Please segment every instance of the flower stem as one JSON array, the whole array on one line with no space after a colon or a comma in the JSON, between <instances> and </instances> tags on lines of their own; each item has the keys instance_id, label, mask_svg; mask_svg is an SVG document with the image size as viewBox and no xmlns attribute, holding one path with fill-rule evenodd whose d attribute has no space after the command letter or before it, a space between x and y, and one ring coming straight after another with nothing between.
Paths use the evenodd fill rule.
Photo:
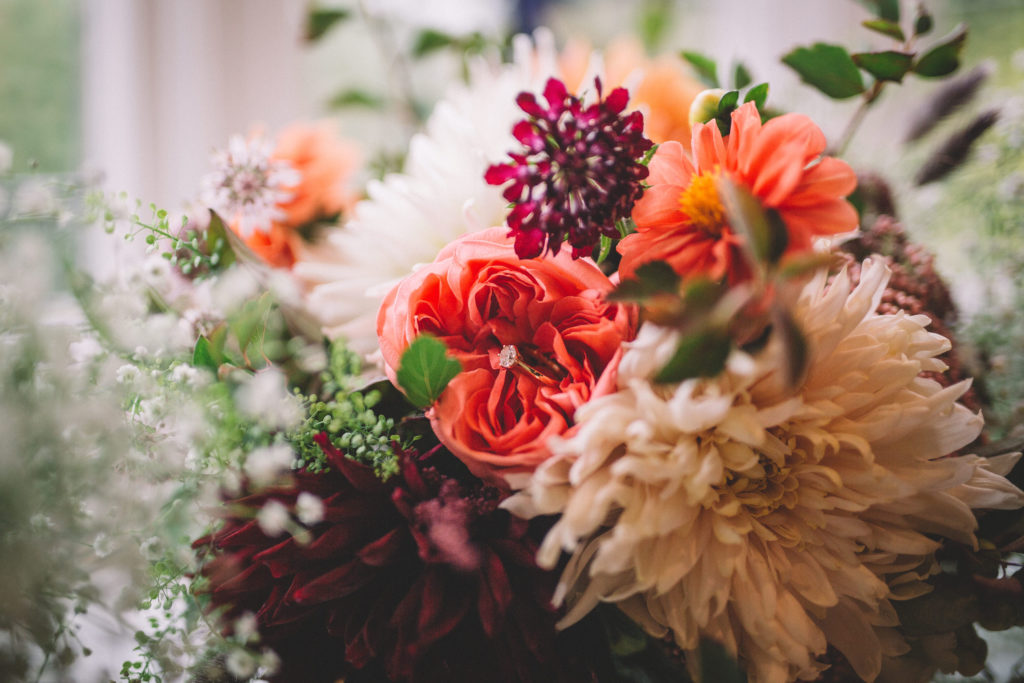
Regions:
<instances>
[{"instance_id":1,"label":"flower stem","mask_svg":"<svg viewBox=\"0 0 1024 683\"><path fill-rule=\"evenodd\" d=\"M847 124L839 141L828 154L836 156L842 156L845 152L848 146L862 122L869 108L879 97L884 87L884 81L876 81L872 87L865 94L860 104Z\"/></svg>"}]
</instances>

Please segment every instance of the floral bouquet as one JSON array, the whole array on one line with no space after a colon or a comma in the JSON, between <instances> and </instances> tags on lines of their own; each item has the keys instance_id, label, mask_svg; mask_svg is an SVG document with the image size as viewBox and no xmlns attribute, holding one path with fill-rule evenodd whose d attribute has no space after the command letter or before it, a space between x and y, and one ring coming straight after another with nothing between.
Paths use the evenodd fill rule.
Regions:
<instances>
[{"instance_id":1,"label":"floral bouquet","mask_svg":"<svg viewBox=\"0 0 1024 683\"><path fill-rule=\"evenodd\" d=\"M738 70L735 88L719 88L710 59L558 54L548 33L516 37L509 63L480 57L412 141L403 170L369 183L361 200L350 184L357 157L327 124L296 125L270 143L261 136L237 137L217 156L189 219L153 209L153 221L104 208L109 228L144 237L153 255L127 287L146 293L137 318L162 338L143 346L103 324L105 294L75 289L100 343L90 362L115 358L137 450L178 463L152 488L169 499L151 542L148 626L136 632L138 658L123 664L124 680L161 680L185 660L198 680L361 681L928 681L937 670L974 674L985 665L985 645L974 624L996 631L1024 622L1021 575L1011 572L1022 546L1019 444L991 443L950 329L951 298L928 253L904 234L878 180L856 174L810 118L768 107L768 88ZM832 44L796 49L784 58L807 82L834 97L861 97L865 108L903 76L942 77L956 69L962 31L921 49L932 19L921 13L908 40L895 17L882 14L864 23L903 47L853 55Z\"/></svg>"}]
</instances>

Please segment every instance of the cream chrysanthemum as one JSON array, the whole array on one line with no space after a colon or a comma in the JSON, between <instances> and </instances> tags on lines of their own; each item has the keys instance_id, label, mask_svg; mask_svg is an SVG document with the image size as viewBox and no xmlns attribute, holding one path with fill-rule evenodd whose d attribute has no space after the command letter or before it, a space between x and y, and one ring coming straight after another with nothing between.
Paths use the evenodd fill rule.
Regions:
<instances>
[{"instance_id":1,"label":"cream chrysanthemum","mask_svg":"<svg viewBox=\"0 0 1024 683\"><path fill-rule=\"evenodd\" d=\"M488 166L502 159L514 141L511 132L514 122L522 115L515 102L518 92L538 89L549 76L556 73L557 63L552 35L540 31L533 40L519 35L514 44L514 63L497 66L484 60L474 62L468 86L457 88L436 107L423 132L412 139L404 172L367 185L368 198L355 206L354 218L341 229L330 233L328 251L294 264L293 273L313 285L307 299L307 307L321 321L329 338L344 337L352 349L367 355L377 348L376 313L385 294L419 265L432 262L441 249L461 235L503 224L508 202L501 195L501 188L486 184L483 174Z\"/></svg>"},{"instance_id":2,"label":"cream chrysanthemum","mask_svg":"<svg viewBox=\"0 0 1024 683\"><path fill-rule=\"evenodd\" d=\"M808 374L795 391L787 391L779 376L778 349L771 345L755 358L735 351L720 376L658 387L649 380L676 349L677 333L646 324L620 363L618 393L594 400L577 411L578 433L554 445L554 453L507 505L519 515L561 513L538 553L541 565L554 566L562 549L573 553L559 592L571 605L566 624L578 619L599 601L614 602L654 634L670 632L682 649L695 649L702 635L717 639L742 657L755 682L772 683L814 677L824 666L817 660L830 644L843 653L863 679L874 680L884 657L905 650L891 600L915 596L928 589L921 580L933 571L938 536L974 544L975 518L970 507L1017 507L1024 504L1024 494L1001 477L1016 458L988 462L974 456L944 457L975 439L983 420L956 402L967 383L944 388L919 373L945 369L937 357L950 346L945 338L926 331L927 317L874 313L889 274L883 263L869 261L855 290L843 272L826 288L823 275L805 287L794 311L810 345Z\"/></svg>"}]
</instances>

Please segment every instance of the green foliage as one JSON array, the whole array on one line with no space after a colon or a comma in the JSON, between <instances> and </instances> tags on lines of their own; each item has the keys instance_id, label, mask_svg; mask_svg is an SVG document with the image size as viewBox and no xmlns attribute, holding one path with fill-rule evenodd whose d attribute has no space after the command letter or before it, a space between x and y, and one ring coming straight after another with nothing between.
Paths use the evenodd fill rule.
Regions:
<instances>
[{"instance_id":1,"label":"green foliage","mask_svg":"<svg viewBox=\"0 0 1024 683\"><path fill-rule=\"evenodd\" d=\"M903 77L913 68L913 54L899 51L884 51L868 53L856 53L851 56L855 64L879 81L902 82Z\"/></svg>"},{"instance_id":2,"label":"green foliage","mask_svg":"<svg viewBox=\"0 0 1024 683\"><path fill-rule=\"evenodd\" d=\"M608 646L616 676L615 680L625 683L658 683L664 681L676 681L690 683L691 679L681 658L664 642L652 637L614 605L601 604L592 613L592 618L599 622Z\"/></svg>"},{"instance_id":3,"label":"green foliage","mask_svg":"<svg viewBox=\"0 0 1024 683\"><path fill-rule=\"evenodd\" d=\"M623 280L607 297L610 301L627 301L640 302L659 294L674 294L678 292L681 279L671 266L663 261L652 261L643 264L637 268L634 277Z\"/></svg>"},{"instance_id":4,"label":"green foliage","mask_svg":"<svg viewBox=\"0 0 1024 683\"><path fill-rule=\"evenodd\" d=\"M674 354L666 364L654 377L654 381L660 383L673 383L697 377L712 377L718 374L724 369L726 360L732 349L732 339L727 330L707 327L685 335L681 338Z\"/></svg>"},{"instance_id":5,"label":"green foliage","mask_svg":"<svg viewBox=\"0 0 1024 683\"><path fill-rule=\"evenodd\" d=\"M753 78L747 67L741 62L736 64L734 72L733 83L733 88L740 90L748 86L753 80Z\"/></svg>"},{"instance_id":6,"label":"green foliage","mask_svg":"<svg viewBox=\"0 0 1024 683\"><path fill-rule=\"evenodd\" d=\"M639 15L639 34L642 42L651 52L656 51L662 42L667 30L671 25L674 3L670 0L645 0Z\"/></svg>"},{"instance_id":7,"label":"green foliage","mask_svg":"<svg viewBox=\"0 0 1024 683\"><path fill-rule=\"evenodd\" d=\"M723 94L719 100L714 119L722 135L725 136L729 134L731 129L731 114L738 107L739 99L739 92L734 89Z\"/></svg>"},{"instance_id":8,"label":"green foliage","mask_svg":"<svg viewBox=\"0 0 1024 683\"><path fill-rule=\"evenodd\" d=\"M918 59L913 68L914 72L920 76L930 78L942 77L952 73L960 66L960 55L965 44L968 30L966 24L960 24L947 36Z\"/></svg>"},{"instance_id":9,"label":"green foliage","mask_svg":"<svg viewBox=\"0 0 1024 683\"><path fill-rule=\"evenodd\" d=\"M461 371L461 364L455 359L448 357L445 344L431 335L420 334L402 354L396 376L397 382L413 405L420 408L427 408L437 400L448 383L453 378Z\"/></svg>"},{"instance_id":10,"label":"green foliage","mask_svg":"<svg viewBox=\"0 0 1024 683\"><path fill-rule=\"evenodd\" d=\"M933 29L934 25L934 20L931 14L924 8L923 4L919 4L917 14L914 23L914 36L920 36L925 35Z\"/></svg>"},{"instance_id":11,"label":"green foliage","mask_svg":"<svg viewBox=\"0 0 1024 683\"><path fill-rule=\"evenodd\" d=\"M892 23L898 24L900 20L900 0L857 0L880 19Z\"/></svg>"},{"instance_id":12,"label":"green foliage","mask_svg":"<svg viewBox=\"0 0 1024 683\"><path fill-rule=\"evenodd\" d=\"M732 229L745 238L745 248L749 250L753 263L774 265L778 264L788 245L788 230L785 223L776 211L763 208L758 198L742 186L724 179L719 185L719 192Z\"/></svg>"},{"instance_id":13,"label":"green foliage","mask_svg":"<svg viewBox=\"0 0 1024 683\"><path fill-rule=\"evenodd\" d=\"M750 88L744 97L744 103L749 102L754 102L756 107L762 114L762 121L765 117L764 113L769 89L769 83L765 82Z\"/></svg>"},{"instance_id":14,"label":"green foliage","mask_svg":"<svg viewBox=\"0 0 1024 683\"><path fill-rule=\"evenodd\" d=\"M837 99L844 99L863 93L865 89L859 70L848 52L843 47L819 42L809 48L798 47L783 57L782 61L795 70L804 82L816 88L828 96Z\"/></svg>"},{"instance_id":15,"label":"green foliage","mask_svg":"<svg viewBox=\"0 0 1024 683\"><path fill-rule=\"evenodd\" d=\"M473 33L468 36L455 36L433 29L424 29L417 36L412 48L412 56L416 58L422 58L443 49L450 48L465 55L478 53L486 47L489 42L479 33Z\"/></svg>"},{"instance_id":16,"label":"green foliage","mask_svg":"<svg viewBox=\"0 0 1024 683\"><path fill-rule=\"evenodd\" d=\"M14 153L14 171L20 173L35 170L46 173L71 172L81 163L81 101L81 17L85 6L75 0L55 0L42 4L34 0L3 0L0 5L0 99L4 104L0 109L0 139L10 144Z\"/></svg>"},{"instance_id":17,"label":"green foliage","mask_svg":"<svg viewBox=\"0 0 1024 683\"><path fill-rule=\"evenodd\" d=\"M899 41L905 41L905 36L898 23L882 19L875 19L862 22L862 26L871 30L887 36Z\"/></svg>"},{"instance_id":18,"label":"green foliage","mask_svg":"<svg viewBox=\"0 0 1024 683\"><path fill-rule=\"evenodd\" d=\"M391 387L389 382L380 382L357 392L351 385L362 369L358 355L349 350L340 342L331 345L329 366L321 375L324 399L311 395L302 397L307 413L302 425L288 435L288 440L295 449L301 466L312 472L324 471L327 467L325 455L314 439L319 433L327 433L333 444L353 459L374 468L378 477L385 480L397 472L398 466L394 446L403 442L394 418L377 413L374 409L382 403Z\"/></svg>"},{"instance_id":19,"label":"green foliage","mask_svg":"<svg viewBox=\"0 0 1024 683\"><path fill-rule=\"evenodd\" d=\"M349 88L341 91L334 95L328 102L328 106L334 109L343 109L357 107L371 109L382 109L385 104L384 99L378 95L363 89L355 88Z\"/></svg>"},{"instance_id":20,"label":"green foliage","mask_svg":"<svg viewBox=\"0 0 1024 683\"><path fill-rule=\"evenodd\" d=\"M717 74L717 66L714 60L706 56L696 52L690 51L683 51L679 55L693 67L697 75L704 84L711 88L718 88L720 85Z\"/></svg>"},{"instance_id":21,"label":"green foliage","mask_svg":"<svg viewBox=\"0 0 1024 683\"><path fill-rule=\"evenodd\" d=\"M307 41L313 42L318 40L324 36L329 30L337 24L347 19L351 16L351 12L345 9L337 8L327 8L315 6L309 10L307 17L306 30L305 36Z\"/></svg>"},{"instance_id":22,"label":"green foliage","mask_svg":"<svg viewBox=\"0 0 1024 683\"><path fill-rule=\"evenodd\" d=\"M204 277L223 271L235 262L235 255L230 245L230 239L222 219L212 211L208 225L204 230L191 226L189 220L183 216L179 225L172 225L169 213L153 204L149 204L150 217L144 220L139 213L142 207L142 203L136 200L135 211L128 219L131 228L124 234L125 241L133 241L142 234L149 253L159 251L160 255L178 269L183 275L191 277ZM89 199L92 210L109 234L117 230L119 216L102 195L94 194Z\"/></svg>"}]
</instances>

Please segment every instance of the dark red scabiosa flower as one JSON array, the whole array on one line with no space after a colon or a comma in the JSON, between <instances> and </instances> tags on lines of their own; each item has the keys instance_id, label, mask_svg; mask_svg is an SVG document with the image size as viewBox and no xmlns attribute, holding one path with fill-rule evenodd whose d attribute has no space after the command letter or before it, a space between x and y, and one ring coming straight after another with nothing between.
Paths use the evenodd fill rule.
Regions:
<instances>
[{"instance_id":1,"label":"dark red scabiosa flower","mask_svg":"<svg viewBox=\"0 0 1024 683\"><path fill-rule=\"evenodd\" d=\"M390 681L402 682L495 681L501 683L533 681L589 681L593 678L579 658L556 652L560 638L553 627L557 617L550 603L556 576L535 566L536 544L528 534L528 524L497 507L505 493L470 477L462 480L441 473L435 460L462 467L444 451L423 457L415 451L399 452L400 472L384 483L370 469L347 458L322 435L317 439L329 459L330 471L322 473L296 472L287 486L265 489L227 503L228 516L217 531L193 543L204 559L199 590L209 596L212 609L221 609L226 628L245 612L255 613L262 643L280 655L282 666L274 681ZM322 520L306 526L308 538L283 534L271 539L259 524L255 516L271 500L285 507L298 525L301 494L311 493L322 502Z\"/></svg>"},{"instance_id":2,"label":"dark red scabiosa flower","mask_svg":"<svg viewBox=\"0 0 1024 683\"><path fill-rule=\"evenodd\" d=\"M517 104L529 116L514 126L513 135L523 146L521 153L509 152L510 162L490 166L485 173L486 182L495 185L508 184L502 195L514 205L507 219L519 258L535 258L546 248L553 254L558 252L563 241L569 241L574 257L590 255L602 235L612 238L620 237L615 221L628 217L643 192L642 182L648 175L647 167L639 161L654 144L643 135L643 116L639 111L623 114L630 95L624 88L616 88L603 99L600 79L595 79L597 101L586 107L558 79L549 79L544 90L545 107L532 93L524 92L517 97Z\"/></svg>"}]
</instances>

